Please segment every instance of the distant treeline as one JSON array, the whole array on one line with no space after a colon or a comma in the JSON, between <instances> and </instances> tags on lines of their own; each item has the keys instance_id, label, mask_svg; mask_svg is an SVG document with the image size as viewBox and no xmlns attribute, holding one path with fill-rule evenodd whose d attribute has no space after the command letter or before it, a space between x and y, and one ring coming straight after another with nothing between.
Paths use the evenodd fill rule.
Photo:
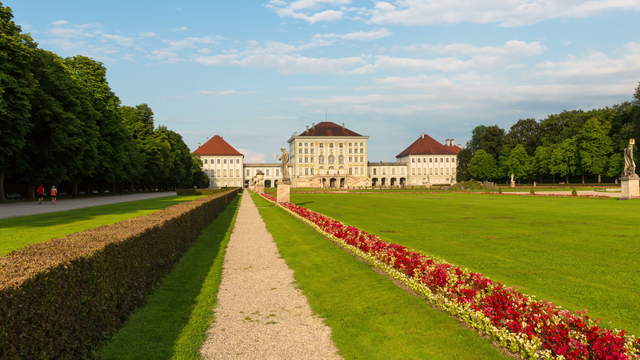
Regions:
<instances>
[{"instance_id":1,"label":"distant treeline","mask_svg":"<svg viewBox=\"0 0 640 360\"><path fill-rule=\"evenodd\" d=\"M5 199L5 181L14 191L18 190L32 198L34 187L39 183L61 185L65 191L76 195L81 188L85 191L100 190L118 191L122 189L135 190L188 186L208 181L200 169L199 160L192 155L179 134L162 126L155 128L152 109L144 104L133 107L123 106L108 84L106 77L106 68L99 62L84 56L63 58L52 52L38 48L37 44L13 22L11 9L0 2L0 201Z\"/></svg>"},{"instance_id":2,"label":"distant treeline","mask_svg":"<svg viewBox=\"0 0 640 360\"><path fill-rule=\"evenodd\" d=\"M518 182L525 181L566 182L575 181L602 182L603 178L613 182L621 175L624 164L623 151L631 137L640 140L640 84L634 94L635 100L609 107L587 111L578 110L566 111L551 115L542 120L528 119L519 120L507 131L496 125L476 127L465 149L459 154L458 171L458 180L473 179L495 181L508 181L512 173Z\"/></svg>"}]
</instances>

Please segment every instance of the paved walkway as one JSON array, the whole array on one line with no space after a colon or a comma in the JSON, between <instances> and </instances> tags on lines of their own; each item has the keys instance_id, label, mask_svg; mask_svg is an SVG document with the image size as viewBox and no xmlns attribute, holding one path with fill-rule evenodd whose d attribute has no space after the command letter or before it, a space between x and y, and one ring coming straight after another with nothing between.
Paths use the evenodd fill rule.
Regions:
<instances>
[{"instance_id":1,"label":"paved walkway","mask_svg":"<svg viewBox=\"0 0 640 360\"><path fill-rule=\"evenodd\" d=\"M201 351L204 359L340 359L335 348L330 339L330 329L318 318L314 316L305 297L300 290L295 288L293 274L279 254L275 244L247 191L242 196L238 215L225 256L217 306L215 310L215 322L211 327Z\"/></svg>"},{"instance_id":2,"label":"paved walkway","mask_svg":"<svg viewBox=\"0 0 640 360\"><path fill-rule=\"evenodd\" d=\"M91 197L75 199L69 199L59 200L56 205L53 205L50 200L43 202L40 206L36 201L11 203L5 204L0 204L0 218L6 218L30 215L61 211L76 209L95 206L154 198L176 195L176 192L158 192L156 193L144 193L138 194L116 195L100 197Z\"/></svg>"}]
</instances>

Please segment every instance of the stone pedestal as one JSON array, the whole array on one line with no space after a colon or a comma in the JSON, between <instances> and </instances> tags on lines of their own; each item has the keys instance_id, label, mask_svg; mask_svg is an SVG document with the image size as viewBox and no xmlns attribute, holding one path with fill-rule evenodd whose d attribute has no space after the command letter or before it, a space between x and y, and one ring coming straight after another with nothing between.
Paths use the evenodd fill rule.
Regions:
<instances>
[{"instance_id":1,"label":"stone pedestal","mask_svg":"<svg viewBox=\"0 0 640 360\"><path fill-rule=\"evenodd\" d=\"M290 189L291 185L287 184L278 184L277 187L277 196L276 198L278 203L290 202Z\"/></svg>"},{"instance_id":2,"label":"stone pedestal","mask_svg":"<svg viewBox=\"0 0 640 360\"><path fill-rule=\"evenodd\" d=\"M621 199L631 199L640 197L640 177L635 174L628 177L621 177Z\"/></svg>"},{"instance_id":3,"label":"stone pedestal","mask_svg":"<svg viewBox=\"0 0 640 360\"><path fill-rule=\"evenodd\" d=\"M255 188L255 192L259 194L265 193L264 192L264 186L262 185L256 185Z\"/></svg>"}]
</instances>

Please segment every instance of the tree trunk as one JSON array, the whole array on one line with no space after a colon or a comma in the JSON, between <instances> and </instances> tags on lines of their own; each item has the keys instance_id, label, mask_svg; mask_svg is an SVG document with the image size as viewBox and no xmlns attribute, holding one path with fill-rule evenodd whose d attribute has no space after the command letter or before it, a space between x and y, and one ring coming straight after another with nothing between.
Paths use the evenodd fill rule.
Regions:
<instances>
[{"instance_id":1,"label":"tree trunk","mask_svg":"<svg viewBox=\"0 0 640 360\"><path fill-rule=\"evenodd\" d=\"M565 179L565 184L567 184L568 186L569 182L568 177L567 175Z\"/></svg>"},{"instance_id":2,"label":"tree trunk","mask_svg":"<svg viewBox=\"0 0 640 360\"><path fill-rule=\"evenodd\" d=\"M585 177L583 173L582 178L582 184L585 184Z\"/></svg>"},{"instance_id":3,"label":"tree trunk","mask_svg":"<svg viewBox=\"0 0 640 360\"><path fill-rule=\"evenodd\" d=\"M2 169L2 171L0 171L0 201L4 201L6 200L5 195L5 190L4 186L5 178L5 173Z\"/></svg>"},{"instance_id":4,"label":"tree trunk","mask_svg":"<svg viewBox=\"0 0 640 360\"><path fill-rule=\"evenodd\" d=\"M78 195L78 183L76 182L75 181L72 185L72 197L77 197Z\"/></svg>"},{"instance_id":5,"label":"tree trunk","mask_svg":"<svg viewBox=\"0 0 640 360\"><path fill-rule=\"evenodd\" d=\"M601 176L602 175L598 174L598 182L600 185L601 181Z\"/></svg>"},{"instance_id":6,"label":"tree trunk","mask_svg":"<svg viewBox=\"0 0 640 360\"><path fill-rule=\"evenodd\" d=\"M35 184L31 184L30 182L27 187L27 199L30 200L35 200Z\"/></svg>"}]
</instances>

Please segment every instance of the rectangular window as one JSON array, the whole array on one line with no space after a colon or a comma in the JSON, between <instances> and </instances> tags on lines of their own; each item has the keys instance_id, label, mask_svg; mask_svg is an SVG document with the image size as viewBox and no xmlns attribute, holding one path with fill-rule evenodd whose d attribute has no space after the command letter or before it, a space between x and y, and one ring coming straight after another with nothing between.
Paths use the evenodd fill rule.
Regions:
<instances>
[{"instance_id":1,"label":"rectangular window","mask_svg":"<svg viewBox=\"0 0 640 360\"><path fill-rule=\"evenodd\" d=\"M250 176L250 171L248 168L246 171L246 176Z\"/></svg>"},{"instance_id":2,"label":"rectangular window","mask_svg":"<svg viewBox=\"0 0 640 360\"><path fill-rule=\"evenodd\" d=\"M415 175L415 168L412 168L412 175Z\"/></svg>"},{"instance_id":3,"label":"rectangular window","mask_svg":"<svg viewBox=\"0 0 640 360\"><path fill-rule=\"evenodd\" d=\"M310 174L313 175L314 175L314 170L312 167L310 170Z\"/></svg>"},{"instance_id":4,"label":"rectangular window","mask_svg":"<svg viewBox=\"0 0 640 360\"><path fill-rule=\"evenodd\" d=\"M432 158L429 158L429 162L432 163Z\"/></svg>"},{"instance_id":5,"label":"rectangular window","mask_svg":"<svg viewBox=\"0 0 640 360\"><path fill-rule=\"evenodd\" d=\"M304 169L304 174L307 175L309 175L308 172L309 169L307 168Z\"/></svg>"},{"instance_id":6,"label":"rectangular window","mask_svg":"<svg viewBox=\"0 0 640 360\"><path fill-rule=\"evenodd\" d=\"M236 177L237 177L241 176L239 174L239 169L236 169Z\"/></svg>"},{"instance_id":7,"label":"rectangular window","mask_svg":"<svg viewBox=\"0 0 640 360\"><path fill-rule=\"evenodd\" d=\"M299 148L299 154L302 154L303 153L303 149L301 148Z\"/></svg>"},{"instance_id":8,"label":"rectangular window","mask_svg":"<svg viewBox=\"0 0 640 360\"><path fill-rule=\"evenodd\" d=\"M220 164L220 159L217 159L217 164Z\"/></svg>"},{"instance_id":9,"label":"rectangular window","mask_svg":"<svg viewBox=\"0 0 640 360\"><path fill-rule=\"evenodd\" d=\"M412 163L415 163L415 158L410 159L412 160Z\"/></svg>"}]
</instances>

